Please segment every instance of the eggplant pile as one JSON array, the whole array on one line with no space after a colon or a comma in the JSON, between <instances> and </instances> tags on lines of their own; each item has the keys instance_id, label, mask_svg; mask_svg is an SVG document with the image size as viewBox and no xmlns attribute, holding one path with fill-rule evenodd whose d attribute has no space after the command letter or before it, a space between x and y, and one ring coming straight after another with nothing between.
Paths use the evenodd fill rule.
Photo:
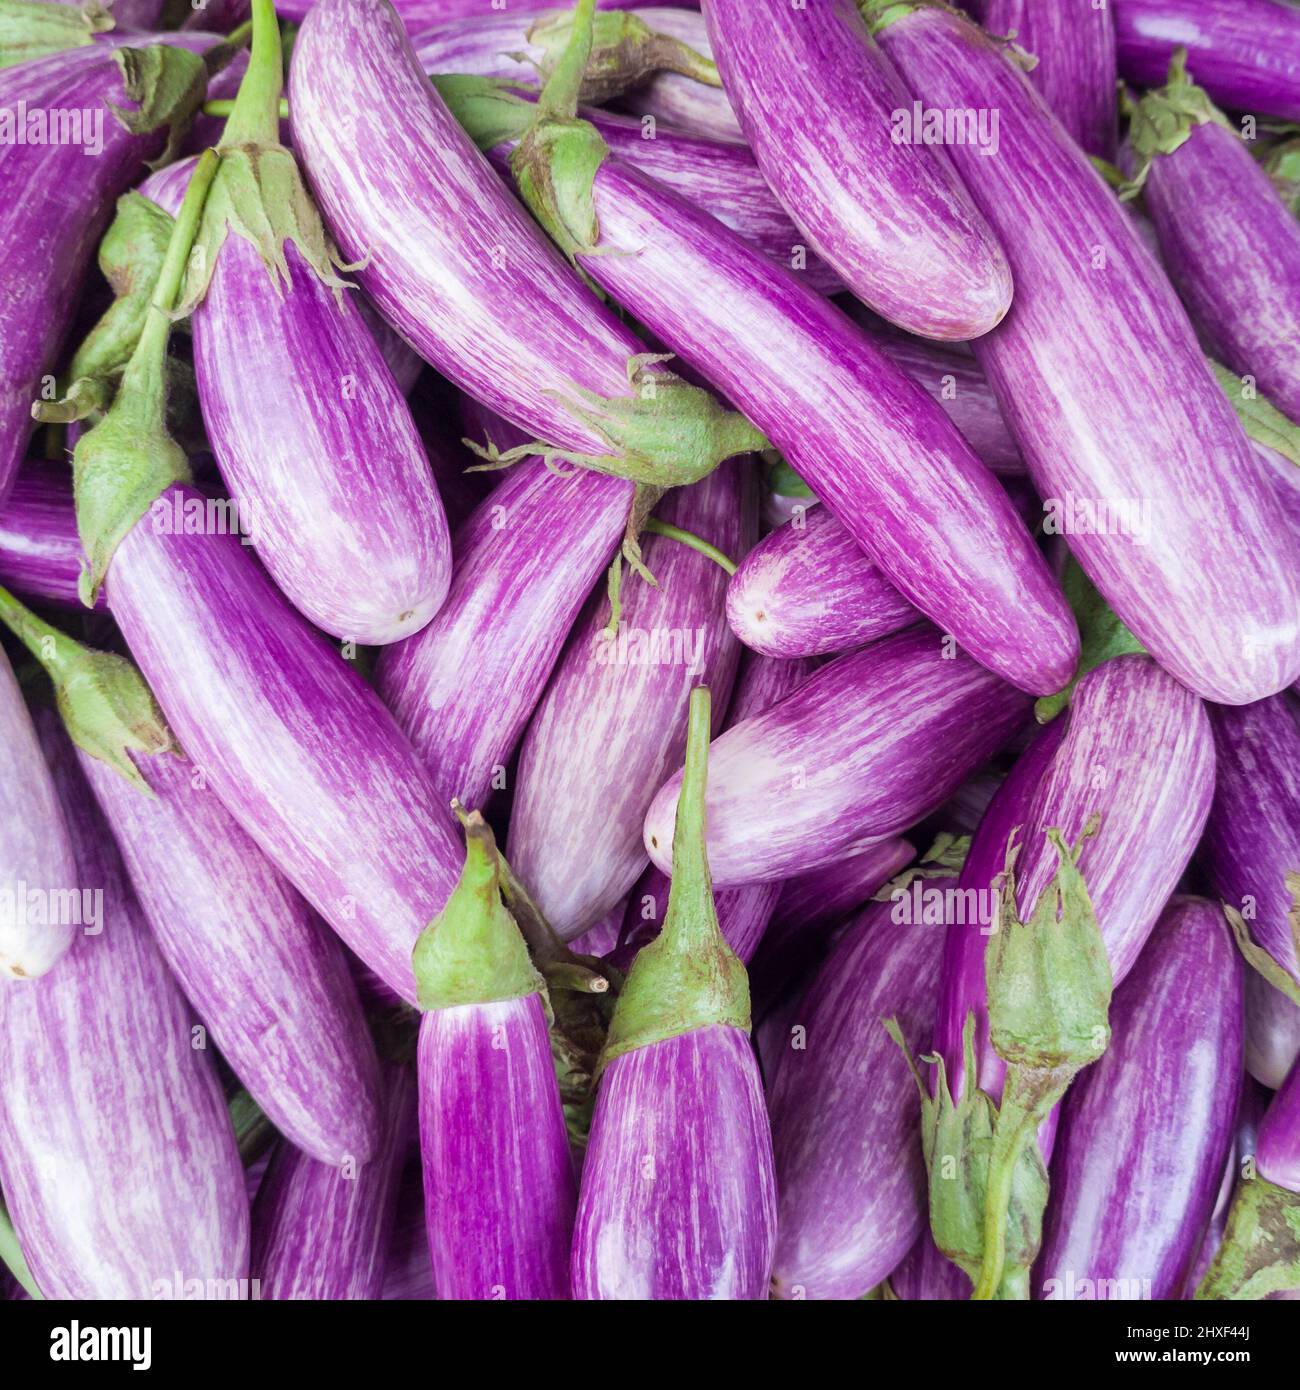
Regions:
<instances>
[{"instance_id":1,"label":"eggplant pile","mask_svg":"<svg viewBox=\"0 0 1300 1390\"><path fill-rule=\"evenodd\" d=\"M180 11L148 0L108 8L23 0L0 30L0 1074L0 1297L10 1300L1251 1300L1300 1296L1300 153L1300 4L1295 0L576 0L255 0Z\"/></svg>"}]
</instances>

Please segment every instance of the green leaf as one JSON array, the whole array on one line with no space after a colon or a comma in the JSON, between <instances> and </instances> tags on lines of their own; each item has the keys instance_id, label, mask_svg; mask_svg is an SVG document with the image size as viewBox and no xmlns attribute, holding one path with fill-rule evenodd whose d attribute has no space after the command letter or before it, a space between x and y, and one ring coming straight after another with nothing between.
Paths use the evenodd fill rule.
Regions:
<instances>
[{"instance_id":1,"label":"green leaf","mask_svg":"<svg viewBox=\"0 0 1300 1390\"><path fill-rule=\"evenodd\" d=\"M1223 1241L1195 1296L1196 1300L1262 1300L1272 1293L1300 1288L1300 1196L1259 1176L1239 1181L1230 1211Z\"/></svg>"}]
</instances>

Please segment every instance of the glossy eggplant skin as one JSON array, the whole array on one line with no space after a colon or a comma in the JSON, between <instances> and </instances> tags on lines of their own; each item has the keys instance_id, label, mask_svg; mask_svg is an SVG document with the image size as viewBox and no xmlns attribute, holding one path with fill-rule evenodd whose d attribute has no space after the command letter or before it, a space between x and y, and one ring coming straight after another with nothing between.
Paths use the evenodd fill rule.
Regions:
<instances>
[{"instance_id":1,"label":"glossy eggplant skin","mask_svg":"<svg viewBox=\"0 0 1300 1390\"><path fill-rule=\"evenodd\" d=\"M1280 1087L1300 1056L1300 1008L1255 971L1247 974L1245 989L1246 1013L1246 1070L1256 1081L1274 1091Z\"/></svg>"},{"instance_id":2,"label":"glossy eggplant skin","mask_svg":"<svg viewBox=\"0 0 1300 1390\"><path fill-rule=\"evenodd\" d=\"M1120 75L1140 87L1158 87L1164 83L1175 48L1187 47L1190 71L1221 107L1289 121L1300 119L1300 18L1294 6L1279 0L1114 0Z\"/></svg>"},{"instance_id":3,"label":"glossy eggplant skin","mask_svg":"<svg viewBox=\"0 0 1300 1390\"><path fill-rule=\"evenodd\" d=\"M241 1162L211 1051L161 955L131 893L111 835L78 771L73 746L51 710L37 721L70 832L80 882L102 893L99 931L80 933L67 955L41 980L7 982L0 996L0 1170L7 1206L37 1285L48 1299L192 1298L196 1280L205 1298L245 1298L249 1251L248 1207Z\"/></svg>"},{"instance_id":4,"label":"glossy eggplant skin","mask_svg":"<svg viewBox=\"0 0 1300 1390\"><path fill-rule=\"evenodd\" d=\"M419 1109L427 1229L435 1286L441 1299L561 1299L567 1297L570 1247L576 1187L541 995L534 994L497 1003L460 1005L423 1014L419 1045Z\"/></svg>"},{"instance_id":5,"label":"glossy eggplant skin","mask_svg":"<svg viewBox=\"0 0 1300 1390\"><path fill-rule=\"evenodd\" d=\"M77 586L83 551L76 527L71 476L57 465L29 461L20 469L0 513L0 584L27 598L71 608L80 608ZM97 607L107 607L102 592L97 599Z\"/></svg>"},{"instance_id":6,"label":"glossy eggplant skin","mask_svg":"<svg viewBox=\"0 0 1300 1390\"><path fill-rule=\"evenodd\" d=\"M928 145L898 139L898 113L909 108L908 92L869 34L853 0L819 0L796 8L784 0L704 0L703 11L724 87L763 175L819 255L838 270L853 293L890 321L925 338L968 340L998 324L1012 301L1012 275L998 241L941 152Z\"/></svg>"},{"instance_id":7,"label":"glossy eggplant skin","mask_svg":"<svg viewBox=\"0 0 1300 1390\"><path fill-rule=\"evenodd\" d=\"M461 855L452 833L450 813L410 744L372 689L286 601L234 535L158 534L147 524L137 525L118 547L108 579L109 608L183 747L243 829L340 936L397 994L414 1003L415 989L410 953L417 935L444 904L459 876ZM194 491L180 486L181 506Z\"/></svg>"},{"instance_id":8,"label":"glossy eggplant skin","mask_svg":"<svg viewBox=\"0 0 1300 1390\"><path fill-rule=\"evenodd\" d=\"M933 1022L942 950L942 929L928 924L895 925L892 903L871 904L849 926L819 970L792 1021L802 1029L778 1063L770 1097L779 1200L774 1290L783 1298L858 1299L886 1277L905 1255L926 1223L926 1190L919 1097L905 1058L881 1023L895 1015L906 1036L926 1041Z\"/></svg>"},{"instance_id":9,"label":"glossy eggplant skin","mask_svg":"<svg viewBox=\"0 0 1300 1390\"><path fill-rule=\"evenodd\" d=\"M1239 375L1254 377L1259 391L1291 419L1300 419L1300 224L1236 132L1211 121L1194 127L1177 150L1155 156L1144 186L1144 202L1157 230L1162 260L1209 352Z\"/></svg>"},{"instance_id":10,"label":"glossy eggplant skin","mask_svg":"<svg viewBox=\"0 0 1300 1390\"><path fill-rule=\"evenodd\" d=\"M1257 1151L1259 1175L1291 1192L1300 1193L1300 1065L1296 1065L1273 1097L1259 1124Z\"/></svg>"},{"instance_id":11,"label":"glossy eggplant skin","mask_svg":"<svg viewBox=\"0 0 1300 1390\"><path fill-rule=\"evenodd\" d=\"M1121 619L1160 663L1202 697L1222 703L1247 704L1289 685L1300 671L1300 576L1296 539L1270 523L1275 504L1230 404L1214 380L1185 312L1115 196L1004 51L956 12L927 5L882 22L876 35L915 93L943 109L986 108L1000 112L1000 155L984 159L973 146L950 145L949 154L1007 250L1016 284L1014 306L1000 325L973 345L1019 444L1038 492L1086 573ZM1226 526L1257 541L1225 558L1217 539Z\"/></svg>"},{"instance_id":12,"label":"glossy eggplant skin","mask_svg":"<svg viewBox=\"0 0 1300 1390\"><path fill-rule=\"evenodd\" d=\"M783 879L837 859L846 849L893 837L934 809L1011 737L1030 714L1025 696L944 643L941 634L923 625L827 663L781 703L721 734L710 747L708 856L716 887ZM670 865L679 776L678 772L656 795L645 818L645 846L656 865Z\"/></svg>"},{"instance_id":13,"label":"glossy eggplant skin","mask_svg":"<svg viewBox=\"0 0 1300 1390\"><path fill-rule=\"evenodd\" d=\"M343 947L243 831L193 764L168 754L136 759L150 792L143 793L105 763L79 751L80 766L120 846L138 900L165 959L226 1060L279 1131L306 1154L326 1165L367 1159L380 1142L378 1063Z\"/></svg>"},{"instance_id":14,"label":"glossy eggplant skin","mask_svg":"<svg viewBox=\"0 0 1300 1390\"><path fill-rule=\"evenodd\" d=\"M585 1162L573 1241L572 1286L574 1299L682 1300L767 1299L776 1238L777 1213L771 1137L756 1059L747 1033L717 1023L624 1053L611 1060L600 1084Z\"/></svg>"},{"instance_id":15,"label":"glossy eggplant skin","mask_svg":"<svg viewBox=\"0 0 1300 1390\"><path fill-rule=\"evenodd\" d=\"M1114 997L1110 1015L1112 1038L1105 1055L1080 1076L1065 1100L1051 1172L1051 1195L1045 1219L1043 1251L1034 1274L1035 1296L1058 1299L1096 1298L1167 1299L1179 1296L1210 1219L1232 1149L1243 1060L1242 963L1219 907L1204 899L1175 897L1164 911L1136 965Z\"/></svg>"}]
</instances>

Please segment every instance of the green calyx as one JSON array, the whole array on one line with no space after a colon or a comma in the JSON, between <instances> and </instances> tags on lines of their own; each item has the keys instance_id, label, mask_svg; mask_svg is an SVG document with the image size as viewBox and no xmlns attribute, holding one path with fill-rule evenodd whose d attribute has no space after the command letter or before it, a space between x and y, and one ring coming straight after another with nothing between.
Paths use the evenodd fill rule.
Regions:
<instances>
[{"instance_id":1,"label":"green calyx","mask_svg":"<svg viewBox=\"0 0 1300 1390\"><path fill-rule=\"evenodd\" d=\"M766 477L769 492L781 496L813 499L814 494L811 488L783 457L777 455L768 467Z\"/></svg>"},{"instance_id":2,"label":"green calyx","mask_svg":"<svg viewBox=\"0 0 1300 1390\"><path fill-rule=\"evenodd\" d=\"M521 199L570 262L577 265L577 256L599 254L600 231L594 203L594 180L609 151L607 143L591 123L575 117L543 119L532 126L511 156L511 169Z\"/></svg>"},{"instance_id":3,"label":"green calyx","mask_svg":"<svg viewBox=\"0 0 1300 1390\"><path fill-rule=\"evenodd\" d=\"M1253 939L1248 925L1239 911L1225 903L1224 912L1243 957L1260 975L1300 1008L1300 983L1288 969ZM1291 906L1288 912L1288 923L1291 931L1295 958L1300 962L1300 871L1290 871L1285 874L1285 888L1291 899Z\"/></svg>"},{"instance_id":4,"label":"green calyx","mask_svg":"<svg viewBox=\"0 0 1300 1390\"><path fill-rule=\"evenodd\" d=\"M971 836L957 836L947 832L940 832L926 853L913 865L904 869L880 888L873 896L873 901L890 901L898 894L906 891L915 880L957 877L964 865L971 843Z\"/></svg>"},{"instance_id":5,"label":"green calyx","mask_svg":"<svg viewBox=\"0 0 1300 1390\"><path fill-rule=\"evenodd\" d=\"M519 84L480 76L452 74L433 76L430 80L455 118L480 150L486 151L521 138L536 118L537 103L517 94L520 89Z\"/></svg>"},{"instance_id":6,"label":"green calyx","mask_svg":"<svg viewBox=\"0 0 1300 1390\"><path fill-rule=\"evenodd\" d=\"M668 907L659 936L638 952L614 1012L600 1066L627 1052L710 1026L729 1026L749 1031L751 1020L747 971L722 935L714 904L706 845L707 756L711 733L709 690L698 686L691 692L685 769L678 803L673 846L673 869Z\"/></svg>"},{"instance_id":7,"label":"green calyx","mask_svg":"<svg viewBox=\"0 0 1300 1390\"><path fill-rule=\"evenodd\" d=\"M40 618L0 587L0 618L38 661L53 683L58 711L75 745L114 769L140 791L153 795L129 754L133 751L148 756L179 752L178 745L149 687L133 664L117 654L85 647Z\"/></svg>"},{"instance_id":8,"label":"green calyx","mask_svg":"<svg viewBox=\"0 0 1300 1390\"><path fill-rule=\"evenodd\" d=\"M152 167L161 167L175 159L181 143L192 119L204 101L211 69L203 56L171 44L157 44L141 49L123 47L114 51L114 58L121 70L127 98L136 104L133 110L109 104L113 114L128 131L137 135L151 132L165 125L169 127L167 146Z\"/></svg>"},{"instance_id":9,"label":"green calyx","mask_svg":"<svg viewBox=\"0 0 1300 1390\"><path fill-rule=\"evenodd\" d=\"M1129 130L1129 140L1134 162L1134 174L1120 195L1123 200L1131 199L1140 192L1156 157L1173 153L1187 141L1195 127L1214 122L1231 131L1232 127L1204 90L1192 81L1186 71L1187 51L1184 46L1175 49L1171 59L1166 86L1148 92L1133 108Z\"/></svg>"},{"instance_id":10,"label":"green calyx","mask_svg":"<svg viewBox=\"0 0 1300 1390\"><path fill-rule=\"evenodd\" d=\"M1300 138L1294 138L1273 146L1264 153L1262 165L1283 200L1295 215L1300 216Z\"/></svg>"},{"instance_id":11,"label":"green calyx","mask_svg":"<svg viewBox=\"0 0 1300 1390\"><path fill-rule=\"evenodd\" d=\"M1300 1195L1258 1176L1238 1183L1222 1243L1195 1296L1196 1300L1261 1300L1271 1293L1300 1289Z\"/></svg>"},{"instance_id":12,"label":"green calyx","mask_svg":"<svg viewBox=\"0 0 1300 1390\"><path fill-rule=\"evenodd\" d=\"M501 898L501 878L495 840L481 814L474 812L465 819L466 861L457 885L443 909L418 938L412 956L419 1006L424 1012L470 1004L483 1004L525 997L544 991L545 983L534 967L517 924Z\"/></svg>"},{"instance_id":13,"label":"green calyx","mask_svg":"<svg viewBox=\"0 0 1300 1390\"><path fill-rule=\"evenodd\" d=\"M1113 657L1133 653L1144 654L1146 650L1108 605L1071 554L1067 559L1062 578L1062 588L1076 618L1080 636L1080 658L1074 677L1062 691L1039 699L1034 706L1038 723L1048 723L1067 706L1075 688L1084 675Z\"/></svg>"},{"instance_id":14,"label":"green calyx","mask_svg":"<svg viewBox=\"0 0 1300 1390\"><path fill-rule=\"evenodd\" d=\"M1221 389L1232 405L1246 434L1253 440L1275 450L1300 467L1300 424L1294 422L1244 380L1213 359L1207 359Z\"/></svg>"},{"instance_id":15,"label":"green calyx","mask_svg":"<svg viewBox=\"0 0 1300 1390\"><path fill-rule=\"evenodd\" d=\"M918 10L935 9L958 15L969 22L969 17L954 7L939 0L857 0L858 8L872 35L876 35L892 24Z\"/></svg>"},{"instance_id":16,"label":"green calyx","mask_svg":"<svg viewBox=\"0 0 1300 1390\"><path fill-rule=\"evenodd\" d=\"M106 8L91 2L81 8L42 0L0 0L0 70L29 60L91 44L94 34L114 29L114 20Z\"/></svg>"}]
</instances>

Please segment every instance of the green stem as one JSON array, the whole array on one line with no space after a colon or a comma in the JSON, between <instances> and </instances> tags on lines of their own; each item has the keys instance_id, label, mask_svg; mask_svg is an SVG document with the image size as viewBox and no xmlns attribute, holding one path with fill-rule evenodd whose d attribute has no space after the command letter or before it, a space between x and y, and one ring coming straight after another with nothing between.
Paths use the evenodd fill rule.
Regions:
<instances>
[{"instance_id":1,"label":"green stem","mask_svg":"<svg viewBox=\"0 0 1300 1390\"><path fill-rule=\"evenodd\" d=\"M44 1296L37 1286L24 1256L11 1220L4 1208L0 1206L0 1258L33 1300L43 1300Z\"/></svg>"},{"instance_id":2,"label":"green stem","mask_svg":"<svg viewBox=\"0 0 1300 1390\"><path fill-rule=\"evenodd\" d=\"M644 526L642 531L678 541L715 562L729 575L735 575L738 566L722 551L694 533L688 531L656 518L650 518Z\"/></svg>"},{"instance_id":3,"label":"green stem","mask_svg":"<svg viewBox=\"0 0 1300 1390\"><path fill-rule=\"evenodd\" d=\"M595 16L595 0L579 0L573 13L571 36L541 92L538 102L538 119L573 119L576 115L584 76L591 57Z\"/></svg>"},{"instance_id":4,"label":"green stem","mask_svg":"<svg viewBox=\"0 0 1300 1390\"><path fill-rule=\"evenodd\" d=\"M275 145L279 143L279 107L283 84L283 62L280 32L273 0L252 0L252 43L248 68L240 86L233 109L220 141L222 147L248 144Z\"/></svg>"},{"instance_id":5,"label":"green stem","mask_svg":"<svg viewBox=\"0 0 1300 1390\"><path fill-rule=\"evenodd\" d=\"M40 618L5 589L0 586L0 619L47 671L60 668L66 663L60 652L61 644L68 640L63 633ZM48 656L43 645L50 642L53 654Z\"/></svg>"},{"instance_id":6,"label":"green stem","mask_svg":"<svg viewBox=\"0 0 1300 1390\"><path fill-rule=\"evenodd\" d=\"M223 98L206 101L202 108L203 114L214 117L225 118L231 116L235 108L236 103L234 99ZM280 98L278 113L280 119L287 119L289 115L289 106L287 98Z\"/></svg>"},{"instance_id":7,"label":"green stem","mask_svg":"<svg viewBox=\"0 0 1300 1390\"><path fill-rule=\"evenodd\" d=\"M689 910L689 905L707 900L711 903L712 884L706 846L706 800L708 752L711 739L711 696L708 687L698 686L692 690L689 705L685 762L675 821L669 903L665 914L663 934L674 933L679 943L711 948L719 932L716 915ZM680 898L679 910L674 912L674 902Z\"/></svg>"},{"instance_id":8,"label":"green stem","mask_svg":"<svg viewBox=\"0 0 1300 1390\"><path fill-rule=\"evenodd\" d=\"M1008 1220L1017 1166L1025 1146L1033 1134L1039 1121L1038 1106L1026 1103L1021 1096L1022 1069L1014 1065L1008 1068L990 1150L983 1223L983 1257L978 1278L971 1296L972 1301L991 1301L997 1298L1004 1277Z\"/></svg>"},{"instance_id":9,"label":"green stem","mask_svg":"<svg viewBox=\"0 0 1300 1390\"><path fill-rule=\"evenodd\" d=\"M254 22L250 19L243 22L226 36L225 44L236 49L242 48L252 35Z\"/></svg>"}]
</instances>

